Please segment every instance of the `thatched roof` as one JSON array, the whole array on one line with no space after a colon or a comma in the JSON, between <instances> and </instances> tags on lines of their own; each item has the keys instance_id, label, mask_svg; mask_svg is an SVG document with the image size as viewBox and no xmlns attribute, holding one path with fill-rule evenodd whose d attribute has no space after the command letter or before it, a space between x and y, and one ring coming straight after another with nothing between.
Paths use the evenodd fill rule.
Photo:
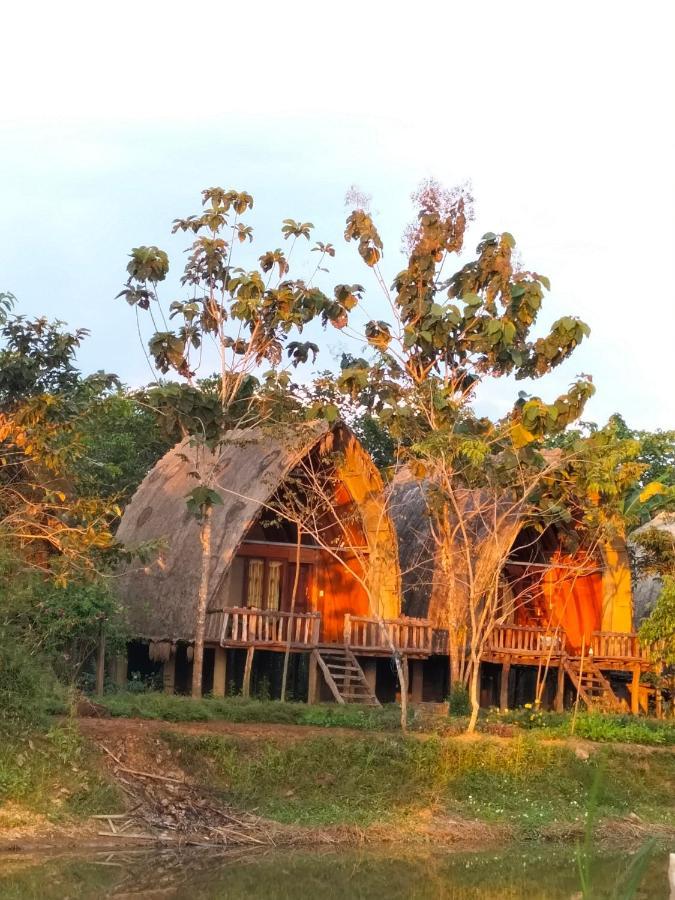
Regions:
<instances>
[{"instance_id":1,"label":"thatched roof","mask_svg":"<svg viewBox=\"0 0 675 900\"><path fill-rule=\"evenodd\" d=\"M404 467L395 477L390 487L389 510L397 531L403 598L402 608L405 615L430 619L436 627L443 627L445 601L443 595L446 589L437 562L437 546L432 533L429 505L433 502L429 483L411 475ZM458 489L453 492L470 544L488 567L492 557L501 558L510 550L519 530L519 524L509 499L496 497L483 490ZM466 581L464 548L458 538L454 563L455 581ZM449 519L457 523L457 514L450 510Z\"/></svg>"},{"instance_id":2,"label":"thatched roof","mask_svg":"<svg viewBox=\"0 0 675 900\"><path fill-rule=\"evenodd\" d=\"M201 555L198 523L186 508L186 496L200 483L190 474L198 470L219 493L224 502L213 506L210 581L210 600L217 595L239 546L263 509L293 469L314 449L330 448L335 444L352 449L346 456L358 470L351 493L360 488L361 496L353 498L365 509L378 502L374 497L382 488L376 468L346 426L339 424L331 427L323 420L301 425L252 428L228 432L214 453L197 448L184 441L166 454L144 479L125 511L117 535L118 540L130 549L149 542L160 542L162 547L157 558L147 566L133 562L118 580L118 594L126 610L131 629L138 636L153 640L192 640L200 577ZM389 543L395 547L393 529L390 525ZM398 570L394 575L398 590Z\"/></svg>"},{"instance_id":3,"label":"thatched roof","mask_svg":"<svg viewBox=\"0 0 675 900\"><path fill-rule=\"evenodd\" d=\"M434 569L435 545L431 533L430 522L424 492L424 483L413 477L404 468L395 478L391 486L389 499L390 513L396 527L403 598L402 606L404 614L413 617L424 618L428 615L433 581Z\"/></svg>"},{"instance_id":4,"label":"thatched roof","mask_svg":"<svg viewBox=\"0 0 675 900\"><path fill-rule=\"evenodd\" d=\"M432 533L429 505L433 500L429 483L411 476L404 468L396 476L390 488L390 514L397 529L403 598L402 607L404 614L429 619L435 627L445 628L448 590L463 590L468 582L466 557L467 543L474 568L473 575L494 571L494 566L504 563L511 552L525 523L519 518L517 502L510 501L507 495L497 496L485 490L454 489L454 498L467 534L467 541L463 541L458 534L455 549L450 548L448 566L454 574L451 578L442 574L436 545ZM625 542L617 538L612 544L604 544L597 552L600 557L603 577L603 602L602 629L608 631L631 631L632 603ZM449 527L457 526L457 512L448 508Z\"/></svg>"}]
</instances>

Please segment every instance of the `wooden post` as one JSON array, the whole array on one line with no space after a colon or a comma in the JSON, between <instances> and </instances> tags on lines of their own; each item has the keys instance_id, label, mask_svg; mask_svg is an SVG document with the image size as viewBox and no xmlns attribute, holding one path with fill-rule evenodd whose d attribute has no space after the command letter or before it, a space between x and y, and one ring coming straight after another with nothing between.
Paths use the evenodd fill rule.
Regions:
<instances>
[{"instance_id":1,"label":"wooden post","mask_svg":"<svg viewBox=\"0 0 675 900\"><path fill-rule=\"evenodd\" d=\"M175 691L175 680L176 658L175 652L172 647L171 654L164 664L162 669L163 687L164 692L168 694L173 694Z\"/></svg>"},{"instance_id":2,"label":"wooden post","mask_svg":"<svg viewBox=\"0 0 675 900\"><path fill-rule=\"evenodd\" d=\"M250 686L253 660L255 648L253 646L248 646L246 659L243 680L242 695L245 699L250 697Z\"/></svg>"},{"instance_id":3,"label":"wooden post","mask_svg":"<svg viewBox=\"0 0 675 900\"><path fill-rule=\"evenodd\" d=\"M373 694L376 695L377 669L377 660L373 658L367 658L369 659L364 659L361 665L368 686Z\"/></svg>"},{"instance_id":4,"label":"wooden post","mask_svg":"<svg viewBox=\"0 0 675 900\"><path fill-rule=\"evenodd\" d=\"M406 698L410 690L409 663L407 655L402 655L401 660L401 666L403 675L404 685L400 685L401 689L401 694L406 693Z\"/></svg>"},{"instance_id":5,"label":"wooden post","mask_svg":"<svg viewBox=\"0 0 675 900\"><path fill-rule=\"evenodd\" d=\"M510 659L502 662L500 681L500 694L499 705L501 710L508 709L509 703L509 681L511 664Z\"/></svg>"},{"instance_id":6,"label":"wooden post","mask_svg":"<svg viewBox=\"0 0 675 900\"><path fill-rule=\"evenodd\" d=\"M412 672L411 687L411 699L413 703L421 703L423 699L424 664L422 660L411 661Z\"/></svg>"},{"instance_id":7,"label":"wooden post","mask_svg":"<svg viewBox=\"0 0 675 900\"><path fill-rule=\"evenodd\" d=\"M128 659L126 651L125 653L115 656L113 660L112 671L112 677L114 684L118 687L123 687L127 685Z\"/></svg>"},{"instance_id":8,"label":"wooden post","mask_svg":"<svg viewBox=\"0 0 675 900\"><path fill-rule=\"evenodd\" d=\"M307 703L310 705L316 704L318 700L318 664L315 652L309 654L308 679L308 692Z\"/></svg>"},{"instance_id":9,"label":"wooden post","mask_svg":"<svg viewBox=\"0 0 675 900\"><path fill-rule=\"evenodd\" d=\"M220 646L215 646L214 651L213 693L213 696L220 697L224 697L226 690L226 678L227 668L226 651L224 647Z\"/></svg>"},{"instance_id":10,"label":"wooden post","mask_svg":"<svg viewBox=\"0 0 675 900\"><path fill-rule=\"evenodd\" d=\"M640 698L640 675L641 673L640 666L634 666L630 690L631 694L631 712L634 716L639 714Z\"/></svg>"},{"instance_id":11,"label":"wooden post","mask_svg":"<svg viewBox=\"0 0 675 900\"><path fill-rule=\"evenodd\" d=\"M565 669L561 658L558 663L557 682L555 701L555 712L563 712L564 706L564 696L565 674Z\"/></svg>"},{"instance_id":12,"label":"wooden post","mask_svg":"<svg viewBox=\"0 0 675 900\"><path fill-rule=\"evenodd\" d=\"M100 625L98 650L97 655L96 682L96 694L100 696L104 693L105 670L105 651L106 643L105 624L103 620Z\"/></svg>"}]
</instances>

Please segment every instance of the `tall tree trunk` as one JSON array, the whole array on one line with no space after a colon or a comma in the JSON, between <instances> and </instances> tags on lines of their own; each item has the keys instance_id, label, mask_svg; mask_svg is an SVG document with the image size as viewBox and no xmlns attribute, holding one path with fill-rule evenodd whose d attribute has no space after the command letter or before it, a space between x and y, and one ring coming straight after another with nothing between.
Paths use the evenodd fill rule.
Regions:
<instances>
[{"instance_id":1,"label":"tall tree trunk","mask_svg":"<svg viewBox=\"0 0 675 900\"><path fill-rule=\"evenodd\" d=\"M212 520L211 515L211 508L209 505L204 512L200 528L200 541L202 553L201 564L201 573L196 620L195 637L193 658L192 697L198 700L202 695L202 684L204 641L206 614L208 602L210 567Z\"/></svg>"},{"instance_id":2,"label":"tall tree trunk","mask_svg":"<svg viewBox=\"0 0 675 900\"><path fill-rule=\"evenodd\" d=\"M467 728L467 733L474 733L478 718L480 706L480 657L472 652L471 663L471 670L469 682L469 694L471 706L471 710L470 719Z\"/></svg>"},{"instance_id":3,"label":"tall tree trunk","mask_svg":"<svg viewBox=\"0 0 675 900\"><path fill-rule=\"evenodd\" d=\"M408 724L407 718L408 710L408 667L407 660L403 659L400 653L395 652L395 664L399 681L401 700L401 716L400 721L402 733L406 733Z\"/></svg>"},{"instance_id":4,"label":"tall tree trunk","mask_svg":"<svg viewBox=\"0 0 675 900\"><path fill-rule=\"evenodd\" d=\"M449 678L448 693L451 694L454 688L461 684L460 653L460 647L458 641L449 632L448 649L448 670Z\"/></svg>"},{"instance_id":5,"label":"tall tree trunk","mask_svg":"<svg viewBox=\"0 0 675 900\"><path fill-rule=\"evenodd\" d=\"M290 648L292 635L293 623L300 572L301 531L301 527L298 523L297 530L296 557L294 581L291 600L291 604L286 648L284 658L281 691L281 702L285 702L286 696L288 670L290 657Z\"/></svg>"}]
</instances>

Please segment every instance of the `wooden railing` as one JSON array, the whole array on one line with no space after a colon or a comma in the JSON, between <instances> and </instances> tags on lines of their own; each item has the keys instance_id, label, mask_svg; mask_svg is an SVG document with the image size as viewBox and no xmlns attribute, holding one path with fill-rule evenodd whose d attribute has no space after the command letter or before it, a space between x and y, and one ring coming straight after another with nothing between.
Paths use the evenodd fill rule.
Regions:
<instances>
[{"instance_id":1,"label":"wooden railing","mask_svg":"<svg viewBox=\"0 0 675 900\"><path fill-rule=\"evenodd\" d=\"M641 644L637 634L633 633L609 632L593 632L591 640L591 645L594 657L601 659L649 659L650 653L650 648Z\"/></svg>"},{"instance_id":2,"label":"wooden railing","mask_svg":"<svg viewBox=\"0 0 675 900\"><path fill-rule=\"evenodd\" d=\"M565 635L561 632L556 633L534 626L517 626L505 625L495 627L490 634L486 643L486 650L494 652L536 654L542 655L550 652L555 655L565 652Z\"/></svg>"},{"instance_id":3,"label":"wooden railing","mask_svg":"<svg viewBox=\"0 0 675 900\"><path fill-rule=\"evenodd\" d=\"M317 612L299 613L233 607L211 612L207 617L206 639L216 641L224 645L255 645L286 644L290 641L292 646L316 646L319 641L321 615Z\"/></svg>"},{"instance_id":4,"label":"wooden railing","mask_svg":"<svg viewBox=\"0 0 675 900\"><path fill-rule=\"evenodd\" d=\"M574 651L567 646L565 633L561 631L555 632L533 626L505 626L495 626L486 643L486 652L502 653L546 655L550 652L555 656L565 653L578 656L579 650ZM590 644L585 652L597 659L625 661L632 660L648 660L650 656L649 648L641 645L637 635L633 633L605 632L593 632Z\"/></svg>"},{"instance_id":5,"label":"wooden railing","mask_svg":"<svg viewBox=\"0 0 675 900\"><path fill-rule=\"evenodd\" d=\"M374 651L390 652L394 649L403 652L427 655L431 652L432 640L432 626L428 620L404 617L393 619L379 619L346 614L344 620L344 636L345 644L355 651Z\"/></svg>"}]
</instances>

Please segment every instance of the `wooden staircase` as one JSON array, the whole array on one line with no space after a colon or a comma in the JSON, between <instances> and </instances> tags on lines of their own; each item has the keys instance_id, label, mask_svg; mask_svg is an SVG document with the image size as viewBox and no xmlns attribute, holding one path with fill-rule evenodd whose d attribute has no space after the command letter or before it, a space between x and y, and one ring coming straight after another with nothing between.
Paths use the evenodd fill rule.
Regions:
<instances>
[{"instance_id":1,"label":"wooden staircase","mask_svg":"<svg viewBox=\"0 0 675 900\"><path fill-rule=\"evenodd\" d=\"M331 645L317 647L312 654L323 674L325 680L337 703L341 704L352 703L374 706L381 706L369 684L362 669L353 653L347 647Z\"/></svg>"},{"instance_id":2,"label":"wooden staircase","mask_svg":"<svg viewBox=\"0 0 675 900\"><path fill-rule=\"evenodd\" d=\"M584 702L588 709L599 709L616 712L622 710L622 704L615 694L609 682L589 657L580 658L574 657L567 657L564 662L564 668L580 698Z\"/></svg>"}]
</instances>

